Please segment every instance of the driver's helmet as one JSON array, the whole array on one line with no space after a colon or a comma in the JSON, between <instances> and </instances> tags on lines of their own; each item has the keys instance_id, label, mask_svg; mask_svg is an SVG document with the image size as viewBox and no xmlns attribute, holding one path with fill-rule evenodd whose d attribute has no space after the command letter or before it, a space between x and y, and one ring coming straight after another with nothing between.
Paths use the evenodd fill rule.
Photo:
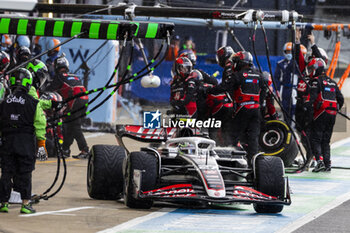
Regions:
<instances>
[{"instance_id":1,"label":"driver's helmet","mask_svg":"<svg viewBox=\"0 0 350 233\"><path fill-rule=\"evenodd\" d=\"M195 155L196 151L196 147L192 144L188 142L178 143L179 153L182 155Z\"/></svg>"}]
</instances>

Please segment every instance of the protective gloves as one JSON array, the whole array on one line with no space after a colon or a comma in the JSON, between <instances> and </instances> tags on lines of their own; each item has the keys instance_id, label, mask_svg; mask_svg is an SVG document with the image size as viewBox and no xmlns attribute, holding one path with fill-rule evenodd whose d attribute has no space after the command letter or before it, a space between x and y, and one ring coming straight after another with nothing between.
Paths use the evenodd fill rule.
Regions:
<instances>
[{"instance_id":1,"label":"protective gloves","mask_svg":"<svg viewBox=\"0 0 350 233\"><path fill-rule=\"evenodd\" d=\"M48 159L48 156L46 148L46 140L38 140L37 145L38 146L37 159L38 157L40 161L44 161Z\"/></svg>"}]
</instances>

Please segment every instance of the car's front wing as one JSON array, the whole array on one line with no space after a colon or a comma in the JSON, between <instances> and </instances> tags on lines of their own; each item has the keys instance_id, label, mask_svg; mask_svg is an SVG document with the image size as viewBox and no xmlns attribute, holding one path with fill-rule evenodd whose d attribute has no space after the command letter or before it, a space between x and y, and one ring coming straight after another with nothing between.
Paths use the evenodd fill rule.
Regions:
<instances>
[{"instance_id":1,"label":"car's front wing","mask_svg":"<svg viewBox=\"0 0 350 233\"><path fill-rule=\"evenodd\" d=\"M152 190L146 191L140 191L139 198L144 199L151 199L163 201L190 200L194 200L203 201L214 203L231 203L235 202L244 203L256 203L273 204L290 205L291 203L288 187L286 197L276 197L265 194L258 191L252 188L245 186L237 186L237 185L230 189L227 189L225 197L216 198L210 197L200 190L198 190L190 184L176 184Z\"/></svg>"}]
</instances>

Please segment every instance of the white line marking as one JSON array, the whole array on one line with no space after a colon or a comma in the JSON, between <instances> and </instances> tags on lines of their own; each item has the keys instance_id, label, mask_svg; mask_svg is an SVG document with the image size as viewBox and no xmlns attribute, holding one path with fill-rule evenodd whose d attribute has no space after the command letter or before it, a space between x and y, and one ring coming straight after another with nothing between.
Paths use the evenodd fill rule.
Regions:
<instances>
[{"instance_id":1,"label":"white line marking","mask_svg":"<svg viewBox=\"0 0 350 233\"><path fill-rule=\"evenodd\" d=\"M350 142L350 137L343 139L338 141L331 144L331 149L335 149L344 145Z\"/></svg>"},{"instance_id":2,"label":"white line marking","mask_svg":"<svg viewBox=\"0 0 350 233\"><path fill-rule=\"evenodd\" d=\"M96 233L113 233L128 229L139 224L152 219L155 218L160 217L166 214L175 210L177 209L173 208L162 208L162 209L156 212L140 217L134 219L116 226L111 228L106 229L98 232Z\"/></svg>"},{"instance_id":3,"label":"white line marking","mask_svg":"<svg viewBox=\"0 0 350 233\"><path fill-rule=\"evenodd\" d=\"M85 206L87 207L82 207L66 209L62 210L54 211L50 211L40 212L32 214L26 214L20 215L18 216L25 217L32 217L44 215L53 214L61 213L70 212L81 210L94 208L96 207L89 206Z\"/></svg>"},{"instance_id":4,"label":"white line marking","mask_svg":"<svg viewBox=\"0 0 350 233\"><path fill-rule=\"evenodd\" d=\"M106 134L104 133L96 133L89 135L85 136L85 138L91 138L101 136Z\"/></svg>"},{"instance_id":5,"label":"white line marking","mask_svg":"<svg viewBox=\"0 0 350 233\"><path fill-rule=\"evenodd\" d=\"M294 231L306 224L319 217L325 213L337 207L347 201L350 200L350 192L347 193L342 195L338 197L333 201L320 208L313 211L291 223L276 232L277 233L289 233Z\"/></svg>"}]
</instances>

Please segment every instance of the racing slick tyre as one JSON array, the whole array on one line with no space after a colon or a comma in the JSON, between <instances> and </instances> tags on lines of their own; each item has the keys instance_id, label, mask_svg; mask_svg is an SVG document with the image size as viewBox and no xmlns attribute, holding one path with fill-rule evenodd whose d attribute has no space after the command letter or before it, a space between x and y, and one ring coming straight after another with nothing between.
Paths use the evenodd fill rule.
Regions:
<instances>
[{"instance_id":1,"label":"racing slick tyre","mask_svg":"<svg viewBox=\"0 0 350 233\"><path fill-rule=\"evenodd\" d=\"M264 128L262 128L261 133L259 139L259 143L261 150L265 152L265 155L268 155L280 157L283 161L285 167L291 166L296 157L298 153L298 147L296 142L289 127L284 122L277 120L270 120L272 121L267 121Z\"/></svg>"},{"instance_id":2,"label":"racing slick tyre","mask_svg":"<svg viewBox=\"0 0 350 233\"><path fill-rule=\"evenodd\" d=\"M131 152L128 158L126 166L125 180L124 195L124 201L127 206L131 208L147 209L151 208L153 204L153 200L147 199L144 200L137 198L138 193L136 192L143 190L145 191L152 190L156 187L157 179L158 162L156 157L152 154L140 151L142 152ZM140 190L137 190L136 184L140 184ZM137 176L141 180L134 180Z\"/></svg>"},{"instance_id":3,"label":"racing slick tyre","mask_svg":"<svg viewBox=\"0 0 350 233\"><path fill-rule=\"evenodd\" d=\"M256 159L255 163L256 185L255 189L265 194L277 197L283 197L285 192L284 166L282 161L279 157L269 156L260 156ZM264 204L260 204L254 203L254 208L257 213L280 213L283 209L283 205Z\"/></svg>"},{"instance_id":4,"label":"racing slick tyre","mask_svg":"<svg viewBox=\"0 0 350 233\"><path fill-rule=\"evenodd\" d=\"M126 153L124 148L120 146L108 145L94 145L91 150L88 162L87 177L87 187L88 193L91 198L105 200L116 200L120 198L123 191L123 171L122 167L124 158L126 157Z\"/></svg>"}]
</instances>

